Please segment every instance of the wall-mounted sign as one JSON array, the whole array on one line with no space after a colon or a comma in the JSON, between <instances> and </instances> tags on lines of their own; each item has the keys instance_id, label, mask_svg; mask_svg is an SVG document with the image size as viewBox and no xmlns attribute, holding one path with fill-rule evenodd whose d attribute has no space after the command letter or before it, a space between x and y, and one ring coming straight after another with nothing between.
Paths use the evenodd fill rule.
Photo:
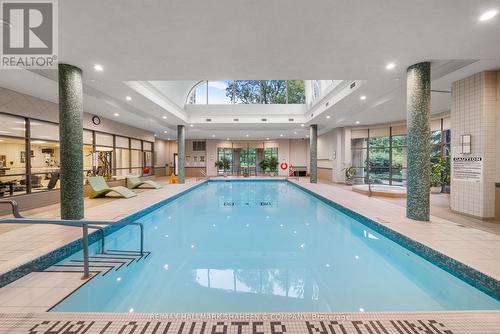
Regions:
<instances>
[{"instance_id":1,"label":"wall-mounted sign","mask_svg":"<svg viewBox=\"0 0 500 334\"><path fill-rule=\"evenodd\" d=\"M461 135L460 144L461 142L461 153L464 154L470 154L471 152L471 135L469 134L465 135Z\"/></svg>"},{"instance_id":2,"label":"wall-mounted sign","mask_svg":"<svg viewBox=\"0 0 500 334\"><path fill-rule=\"evenodd\" d=\"M482 178L482 157L453 157L453 178L454 180L474 182L481 182Z\"/></svg>"}]
</instances>

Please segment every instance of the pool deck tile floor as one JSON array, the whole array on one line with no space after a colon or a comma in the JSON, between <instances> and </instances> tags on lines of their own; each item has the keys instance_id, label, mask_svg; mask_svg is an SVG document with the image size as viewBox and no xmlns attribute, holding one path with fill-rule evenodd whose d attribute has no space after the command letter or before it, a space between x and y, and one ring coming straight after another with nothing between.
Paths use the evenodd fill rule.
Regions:
<instances>
[{"instance_id":1,"label":"pool deck tile floor","mask_svg":"<svg viewBox=\"0 0 500 334\"><path fill-rule=\"evenodd\" d=\"M500 334L500 311L485 312L377 313L297 313L217 314L161 314L73 313L4 314L0 314L0 333L18 334L37 333L111 334L132 333L150 334L171 333L208 333L240 334L255 333L265 334L298 333L318 333L331 334L338 333L349 334L353 333L360 334L459 334L463 333L492 334Z\"/></svg>"}]
</instances>

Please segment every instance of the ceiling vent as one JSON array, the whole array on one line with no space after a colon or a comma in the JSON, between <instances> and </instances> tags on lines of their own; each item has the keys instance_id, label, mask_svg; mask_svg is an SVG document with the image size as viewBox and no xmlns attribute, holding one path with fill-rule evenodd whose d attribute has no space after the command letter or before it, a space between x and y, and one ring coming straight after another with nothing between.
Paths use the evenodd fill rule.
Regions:
<instances>
[{"instance_id":1,"label":"ceiling vent","mask_svg":"<svg viewBox=\"0 0 500 334\"><path fill-rule=\"evenodd\" d=\"M239 119L238 118L234 118L233 121L235 122L239 122Z\"/></svg>"},{"instance_id":2,"label":"ceiling vent","mask_svg":"<svg viewBox=\"0 0 500 334\"><path fill-rule=\"evenodd\" d=\"M263 122L267 122L267 118L262 118L261 121Z\"/></svg>"},{"instance_id":3,"label":"ceiling vent","mask_svg":"<svg viewBox=\"0 0 500 334\"><path fill-rule=\"evenodd\" d=\"M290 122L294 122L294 118L289 118L288 121Z\"/></svg>"},{"instance_id":4,"label":"ceiling vent","mask_svg":"<svg viewBox=\"0 0 500 334\"><path fill-rule=\"evenodd\" d=\"M330 103L329 100L327 103L326 101L325 107L328 107Z\"/></svg>"},{"instance_id":5,"label":"ceiling vent","mask_svg":"<svg viewBox=\"0 0 500 334\"><path fill-rule=\"evenodd\" d=\"M351 89L352 89L356 86L356 82L352 82L354 83L351 83L350 88Z\"/></svg>"},{"instance_id":6,"label":"ceiling vent","mask_svg":"<svg viewBox=\"0 0 500 334\"><path fill-rule=\"evenodd\" d=\"M206 118L206 122L210 122L213 120L210 118Z\"/></svg>"}]
</instances>

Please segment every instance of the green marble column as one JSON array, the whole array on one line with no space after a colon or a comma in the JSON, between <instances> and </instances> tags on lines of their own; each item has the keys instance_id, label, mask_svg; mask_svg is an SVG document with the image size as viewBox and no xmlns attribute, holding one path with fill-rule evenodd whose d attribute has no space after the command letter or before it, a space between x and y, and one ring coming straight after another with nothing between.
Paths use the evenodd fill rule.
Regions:
<instances>
[{"instance_id":1,"label":"green marble column","mask_svg":"<svg viewBox=\"0 0 500 334\"><path fill-rule=\"evenodd\" d=\"M59 114L60 148L60 185L61 219L82 219L84 215L83 184L83 107L82 84L82 72L80 68L65 64L59 64Z\"/></svg>"},{"instance_id":2,"label":"green marble column","mask_svg":"<svg viewBox=\"0 0 500 334\"><path fill-rule=\"evenodd\" d=\"M310 145L310 182L313 183L317 183L317 125L315 124L310 126L309 147Z\"/></svg>"},{"instance_id":3,"label":"green marble column","mask_svg":"<svg viewBox=\"0 0 500 334\"><path fill-rule=\"evenodd\" d=\"M423 221L428 221L430 217L430 155L431 151L430 142L430 90L431 86L430 75L430 62L422 62L409 67L407 71L407 183L407 217L411 219Z\"/></svg>"},{"instance_id":4,"label":"green marble column","mask_svg":"<svg viewBox=\"0 0 500 334\"><path fill-rule=\"evenodd\" d=\"M178 183L183 184L185 183L185 126L183 125L178 125L177 129L178 157Z\"/></svg>"}]
</instances>

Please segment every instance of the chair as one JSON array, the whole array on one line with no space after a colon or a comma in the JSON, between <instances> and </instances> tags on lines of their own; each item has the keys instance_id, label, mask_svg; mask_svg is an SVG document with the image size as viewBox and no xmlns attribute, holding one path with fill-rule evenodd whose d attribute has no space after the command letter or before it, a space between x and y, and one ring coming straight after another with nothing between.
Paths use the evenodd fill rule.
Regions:
<instances>
[{"instance_id":1,"label":"chair","mask_svg":"<svg viewBox=\"0 0 500 334\"><path fill-rule=\"evenodd\" d=\"M161 187L159 184L151 180L140 180L140 178L136 176L127 176L127 187L130 189L134 189L138 188L142 185L148 185L153 188L156 189L160 189Z\"/></svg>"},{"instance_id":2,"label":"chair","mask_svg":"<svg viewBox=\"0 0 500 334\"><path fill-rule=\"evenodd\" d=\"M114 192L125 198L130 198L136 196L137 194L123 186L109 187L106 182L102 176L97 176L88 178L88 183L91 189L91 192L89 196L91 198L103 197L110 192Z\"/></svg>"},{"instance_id":3,"label":"chair","mask_svg":"<svg viewBox=\"0 0 500 334\"><path fill-rule=\"evenodd\" d=\"M56 185L58 180L59 180L59 173L53 172L55 173L51 173L50 179L48 185L47 184L47 189L50 190L54 189Z\"/></svg>"}]
</instances>

